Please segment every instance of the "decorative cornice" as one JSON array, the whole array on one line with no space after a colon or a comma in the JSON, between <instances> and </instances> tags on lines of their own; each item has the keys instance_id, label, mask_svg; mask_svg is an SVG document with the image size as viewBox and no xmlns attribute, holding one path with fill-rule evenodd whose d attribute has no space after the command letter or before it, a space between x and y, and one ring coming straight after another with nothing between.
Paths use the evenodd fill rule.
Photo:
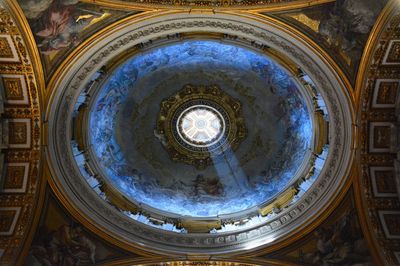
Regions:
<instances>
[{"instance_id":1,"label":"decorative cornice","mask_svg":"<svg viewBox=\"0 0 400 266\"><path fill-rule=\"evenodd\" d=\"M54 95L52 106L47 115L50 125L49 160L53 163L52 168L53 175L52 186L59 193L67 194L70 200L62 202L70 209L81 210L84 225L97 221L96 227L101 228L105 234L112 235L114 240L124 232L119 242L129 246L135 246L134 242L146 243L160 252L184 253L189 252L206 252L213 253L238 251L261 245L268 245L276 239L281 240L291 232L299 230L310 222L316 215L324 210L339 192L343 185L345 176L349 173L349 163L352 157L351 136L352 113L349 95L342 93L347 91L337 75L327 63L314 54L315 50L289 34L283 33L277 28L265 27L264 23L227 14L182 15L176 14L151 20L124 28L117 28L108 37L110 41L100 40L85 47L87 53L73 61L75 66L80 65L73 73L65 73L62 80L57 80L52 84L60 88ZM139 43L161 36L178 32L194 32L192 31L219 32L239 36L261 44L267 45L286 54L295 60L314 81L326 101L331 120L330 129L330 141L331 149L326 166L310 191L293 205L283 211L264 225L243 231L227 234L208 234L192 236L188 234L166 233L160 234L157 229L142 226L117 212L89 190L87 185L82 184L83 179L80 175L70 156L64 152L70 150L69 141L71 134L68 124L73 106L78 94L89 80L92 74L115 55ZM67 157L59 157L63 152Z\"/></svg>"},{"instance_id":2,"label":"decorative cornice","mask_svg":"<svg viewBox=\"0 0 400 266\"><path fill-rule=\"evenodd\" d=\"M136 10L157 10L161 9L178 10L202 11L207 10L222 10L226 11L231 10L248 10L256 12L281 11L306 7L332 2L336 0L242 0L218 0L214 1L210 0L177 0L175 1L171 0L167 1L153 0L96 0L84 0L81 2L94 3L104 6L114 8L128 8Z\"/></svg>"},{"instance_id":3,"label":"decorative cornice","mask_svg":"<svg viewBox=\"0 0 400 266\"><path fill-rule=\"evenodd\" d=\"M195 86L188 84L176 94L162 101L161 104L159 116L157 123L157 132L165 141L165 147L173 161L180 161L194 165L199 169L203 169L205 166L213 163L212 157L216 157L228 147L235 150L240 142L245 138L247 132L244 119L241 115L241 104L239 100L235 99L220 89L217 85L209 86ZM190 148L192 147L181 141L177 141L179 138L176 131L176 126L171 125L170 121L177 120L175 116L177 110L179 110L184 105L195 100L208 102L221 110L222 118L229 122L226 126L226 132L223 133L221 141L215 145L216 147L214 152L210 152L208 147L203 149Z\"/></svg>"},{"instance_id":4,"label":"decorative cornice","mask_svg":"<svg viewBox=\"0 0 400 266\"><path fill-rule=\"evenodd\" d=\"M357 103L361 103L362 91L365 86L366 79L365 78L368 72L369 67L377 45L378 45L379 39L384 31L386 26L388 22L393 16L397 6L399 5L396 0L390 0L379 15L372 29L367 41L365 45L363 54L359 64L359 67L356 79L355 90L355 98ZM357 108L362 108L362 104L356 104ZM360 109L355 110L359 113Z\"/></svg>"},{"instance_id":5,"label":"decorative cornice","mask_svg":"<svg viewBox=\"0 0 400 266\"><path fill-rule=\"evenodd\" d=\"M359 142L357 155L358 169L359 174L354 180L356 195L355 195L357 207L364 233L378 262L384 261L388 265L398 265L400 256L395 254L400 244L399 240L391 239L384 230L388 228L383 213L397 211L400 205L398 198L394 193L378 192L378 181L384 180L388 182L395 177L396 150L389 147L393 145L388 142L396 143L396 136L388 134L383 140L389 148L381 150L375 148L375 143L377 139L375 127L383 129L399 131L398 118L396 114L395 106L400 104L395 99L399 97L399 84L400 62L393 64L387 64L386 60L393 41L400 39L400 32L399 28L400 16L399 12L400 6L398 2L393 0L388 3L378 19L372 31L365 49L358 74L356 88L358 100L357 113L358 138ZM386 83L391 84L397 84L397 90L388 98L380 93L384 90L380 87ZM385 171L391 175L377 178L378 171ZM378 104L378 97L385 97L380 99ZM394 104L390 103L394 100Z\"/></svg>"},{"instance_id":6,"label":"decorative cornice","mask_svg":"<svg viewBox=\"0 0 400 266\"><path fill-rule=\"evenodd\" d=\"M35 47L29 38L30 34L24 26L24 19L16 8L15 3L10 1L1 1L0 6L0 18L2 22L0 28L1 33L13 51L12 60L2 59L0 65L0 73L5 87L1 86L6 92L4 113L1 120L7 120L8 136L3 134L2 138L8 138L8 146L5 153L6 170L3 174L5 180L8 180L11 187L7 188L4 183L0 189L0 211L6 211L0 215L3 220L12 219L16 222L12 224L7 233L2 232L0 246L3 251L0 260L1 264L16 265L23 264L25 257L27 253L40 216L40 207L43 202L43 193L46 183L41 177L42 171L41 134L42 130L41 112L42 86L40 74L40 68L34 54ZM13 94L21 95L21 100L13 101ZM8 209L17 210L12 217L12 212L7 213ZM18 131L18 134L13 134L9 131ZM9 78L9 82L4 81Z\"/></svg>"}]
</instances>

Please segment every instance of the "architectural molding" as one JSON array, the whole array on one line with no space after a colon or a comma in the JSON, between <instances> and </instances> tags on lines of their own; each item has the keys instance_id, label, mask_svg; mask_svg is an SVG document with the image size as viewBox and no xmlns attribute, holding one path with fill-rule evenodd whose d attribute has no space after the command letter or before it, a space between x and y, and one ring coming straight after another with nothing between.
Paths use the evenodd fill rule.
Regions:
<instances>
[{"instance_id":1,"label":"architectural molding","mask_svg":"<svg viewBox=\"0 0 400 266\"><path fill-rule=\"evenodd\" d=\"M36 51L35 44L25 40L29 34L26 28L20 26L20 18L11 7L16 2L0 1L0 18L2 22L0 28L1 35L6 37L13 53L11 60L6 60L7 55L2 57L6 58L0 62L0 76L2 80L1 89L5 91L4 112L1 116L7 120L8 141L4 156L6 164L5 174L0 193L0 209L6 211L6 215L11 215L14 209L16 212L9 231L1 237L0 246L2 253L0 260L1 264L22 264L36 228L38 214L42 200L42 193L45 183L40 177L41 171L41 111L40 98L42 88L40 80L36 74L42 70L34 63L32 51Z\"/></svg>"},{"instance_id":2,"label":"architectural molding","mask_svg":"<svg viewBox=\"0 0 400 266\"><path fill-rule=\"evenodd\" d=\"M395 40L399 39L399 6L397 1L390 1L380 16L368 40L358 74L356 88L358 100L358 128L359 150L356 161L359 163L360 175L354 180L356 188L356 203L358 212L361 218L364 233L374 253L380 257L378 261L384 261L389 265L396 265L400 262L394 252L399 246L399 242L396 238L396 233L392 233L393 224L400 216L394 212L400 206L396 191L392 190L396 187L396 177L399 173L395 171L396 153L398 149L398 121L395 108L398 104L399 87L395 85L399 82L400 65L393 62L387 64L389 51Z\"/></svg>"},{"instance_id":3,"label":"architectural molding","mask_svg":"<svg viewBox=\"0 0 400 266\"><path fill-rule=\"evenodd\" d=\"M247 10L255 12L278 11L287 10L311 6L332 2L335 0L277 0L273 1L269 0L265 1L258 1L222 0L212 1L208 0L204 1L190 1L186 0L172 1L146 0L147 1L133 0L117 0L119 1L111 0L84 0L84 2L91 3L95 3L104 6L115 8L129 8L137 10L156 10L163 9L186 10L194 11L215 10L219 10L228 11L237 9L238 10Z\"/></svg>"},{"instance_id":4,"label":"architectural molding","mask_svg":"<svg viewBox=\"0 0 400 266\"><path fill-rule=\"evenodd\" d=\"M341 190L349 173L353 154L351 95L345 94L348 90L330 64L321 58L315 50L297 37L271 24L254 19L250 16L244 17L228 14L197 14L189 15L175 12L143 21L127 21L126 25L120 25L104 36L84 47L68 64L74 65L75 72L67 65L68 72L60 72L51 83L53 87L59 87L57 91L53 90L52 101L46 116L49 121L49 138L48 159L51 163L53 177L51 184L56 193L64 198L63 203L72 213L81 212L79 220L93 230L93 224L104 231L102 235L107 238L106 234L111 235L112 240L124 246L137 248L138 242L162 253L200 253L240 252L261 246L265 247L283 240L290 233L301 230L327 208ZM68 145L71 134L68 124L71 118L71 112L78 95L88 82L93 74L101 68L104 63L110 60L119 53L135 45L167 35L173 35L178 32L209 32L222 33L241 37L262 45L267 45L290 56L307 73L320 89L331 117L330 130L330 142L332 149L328 156L327 165L309 192L292 206L277 215L263 225L240 232L221 234L212 234L196 235L165 232L161 235L158 229L142 226L126 217L101 200L87 185L82 184L83 179L78 173L78 169L66 151L71 151ZM66 156L60 156L63 152Z\"/></svg>"}]
</instances>

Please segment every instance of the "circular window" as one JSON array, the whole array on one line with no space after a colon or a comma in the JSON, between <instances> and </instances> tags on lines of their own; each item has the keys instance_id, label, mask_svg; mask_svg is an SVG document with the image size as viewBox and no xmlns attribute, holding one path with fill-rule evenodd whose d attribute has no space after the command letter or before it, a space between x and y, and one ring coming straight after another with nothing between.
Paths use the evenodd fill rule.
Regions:
<instances>
[{"instance_id":1,"label":"circular window","mask_svg":"<svg viewBox=\"0 0 400 266\"><path fill-rule=\"evenodd\" d=\"M209 106L205 105L197 105L188 108L179 116L177 126L177 130L179 135L187 144L199 147L208 147L213 145L219 142L223 136L225 129L225 122L221 114L215 109Z\"/></svg>"},{"instance_id":2,"label":"circular window","mask_svg":"<svg viewBox=\"0 0 400 266\"><path fill-rule=\"evenodd\" d=\"M335 73L306 46L297 46L285 38L288 33L276 34L280 30L269 31L252 24L221 17L217 14L203 21L214 21L237 29L238 41L192 40L178 40L174 43L165 35L165 45L148 46L142 51L134 50L132 57L114 66L114 58L119 59L118 51L123 52L146 39L131 31L123 36L115 35L115 44L124 43L123 47L109 45L77 62L74 72L65 73L54 97L49 118L49 157L55 185L76 210L86 215L85 221L106 229L106 233L128 245L140 242L144 248L151 248L176 253L219 253L248 249L282 239L312 220L330 203L343 185L351 156L351 109L344 106L348 99L340 89L343 85ZM171 18L171 22L159 22L160 28L172 29L181 22L179 31L190 32L194 29L184 25L202 25L200 18ZM254 40L272 48L265 50L252 46L252 35ZM139 31L151 32L150 24ZM269 55L282 59L275 61ZM88 76L98 68L96 75Z\"/></svg>"},{"instance_id":3,"label":"circular window","mask_svg":"<svg viewBox=\"0 0 400 266\"><path fill-rule=\"evenodd\" d=\"M161 106L157 121L156 134L160 137L160 141L172 160L176 162L183 162L187 164L194 165L198 170L203 169L219 160L222 154L228 150L235 150L246 137L247 131L245 124L245 120L242 116L241 108L242 104L225 92L217 85L207 86L201 85L197 86L186 84L183 88L166 98L161 102Z\"/></svg>"}]
</instances>

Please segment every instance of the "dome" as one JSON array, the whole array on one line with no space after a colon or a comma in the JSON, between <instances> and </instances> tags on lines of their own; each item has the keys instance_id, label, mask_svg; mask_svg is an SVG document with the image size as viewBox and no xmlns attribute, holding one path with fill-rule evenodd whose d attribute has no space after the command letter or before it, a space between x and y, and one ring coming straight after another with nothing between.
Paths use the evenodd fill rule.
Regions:
<instances>
[{"instance_id":1,"label":"dome","mask_svg":"<svg viewBox=\"0 0 400 266\"><path fill-rule=\"evenodd\" d=\"M400 79L400 2L383 0L342 0L338 1L292 0L103 0L99 1L57 0L5 0L0 3L1 22L0 51L0 132L1 138L0 173L0 265L164 265L175 266L204 265L225 266L298 265L396 265L400 264L399 248L400 136Z\"/></svg>"},{"instance_id":2,"label":"dome","mask_svg":"<svg viewBox=\"0 0 400 266\"><path fill-rule=\"evenodd\" d=\"M67 72L57 85L59 88L53 98L49 121L49 159L55 167L58 185L66 196L89 221L129 246L137 244L164 252L209 254L244 251L284 239L289 234L306 226L340 189L351 155L351 120L347 96L339 90L343 85L327 63L312 55L316 53L289 34L275 28L259 28L255 22L249 19L246 24L237 17L224 14L201 18L169 15L148 20L142 25L123 25L92 46L85 47L85 56L74 58L75 71Z\"/></svg>"},{"instance_id":3,"label":"dome","mask_svg":"<svg viewBox=\"0 0 400 266\"><path fill-rule=\"evenodd\" d=\"M145 209L149 207L162 213L199 217L212 217L245 211L268 202L296 182L300 175L310 170L310 153L313 136L311 114L311 106L307 106L306 93L284 68L266 56L236 45L204 40L193 40L154 48L134 56L113 71L90 104L89 143L104 180L127 197L131 201Z\"/></svg>"}]
</instances>

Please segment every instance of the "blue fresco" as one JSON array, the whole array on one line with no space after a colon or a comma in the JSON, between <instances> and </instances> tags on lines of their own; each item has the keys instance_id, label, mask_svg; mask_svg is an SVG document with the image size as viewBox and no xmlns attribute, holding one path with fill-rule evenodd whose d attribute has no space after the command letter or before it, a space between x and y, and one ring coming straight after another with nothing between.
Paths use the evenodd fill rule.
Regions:
<instances>
[{"instance_id":1,"label":"blue fresco","mask_svg":"<svg viewBox=\"0 0 400 266\"><path fill-rule=\"evenodd\" d=\"M135 56L115 70L98 95L90 115L90 139L93 151L109 182L134 202L161 210L182 215L208 217L242 211L272 199L286 188L300 166L310 149L313 131L309 112L296 84L287 72L276 63L264 55L249 49L213 41L192 40L157 48ZM263 121L263 116L254 112L254 118L250 117L252 108L244 98L242 102L248 129L249 141L240 145L248 146L263 138L263 134L257 134L257 129L264 127L276 131L273 136L278 136L275 144L271 144L270 153L264 157L261 152L253 156L256 163L251 164L250 156L242 146L236 151L227 152L226 160L210 167L215 175L208 176L206 172L199 172L193 167L174 163L161 151L162 147L151 143L158 143L154 136L147 137L152 141L140 140L146 150L154 148L153 152L154 160L164 158L166 167L187 169L187 175L167 175L163 176L149 173L159 173L160 169L156 169L152 172L141 168L132 158L140 158L126 153L136 154L134 150L128 151L125 144L121 144L121 130L118 122L128 106L141 106L145 103L133 101L130 95L136 90L148 90L149 95L152 88L141 84L150 84L163 82L161 72L173 69L178 72L188 71L195 66L208 66L201 71L210 72L240 84L236 74L243 72L254 78L254 87L258 90L266 90L265 95L271 95L264 101L271 121ZM158 113L160 101L147 112L139 109L137 116L148 118L150 124L155 124L156 118L151 116L151 112ZM262 106L263 100L253 95L247 95L249 99ZM227 93L235 94L241 100L240 93L253 94L249 89L239 93L233 89ZM142 137L132 129L132 138ZM253 169L255 164L262 165L260 169ZM266 162L262 164L257 163L261 160ZM195 82L199 77L192 77ZM273 122L277 124L266 125Z\"/></svg>"}]
</instances>

